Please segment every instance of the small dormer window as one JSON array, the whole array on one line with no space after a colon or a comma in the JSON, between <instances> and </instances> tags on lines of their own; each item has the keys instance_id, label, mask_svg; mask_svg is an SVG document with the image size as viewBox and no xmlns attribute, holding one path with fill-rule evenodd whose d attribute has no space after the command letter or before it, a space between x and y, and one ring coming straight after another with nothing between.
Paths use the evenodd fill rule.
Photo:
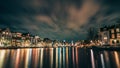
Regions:
<instances>
[{"instance_id":1,"label":"small dormer window","mask_svg":"<svg viewBox=\"0 0 120 68\"><path fill-rule=\"evenodd\" d=\"M120 29L118 28L116 28L116 32L120 32Z\"/></svg>"},{"instance_id":2,"label":"small dormer window","mask_svg":"<svg viewBox=\"0 0 120 68\"><path fill-rule=\"evenodd\" d=\"M117 33L117 38L120 38L120 33Z\"/></svg>"},{"instance_id":3,"label":"small dormer window","mask_svg":"<svg viewBox=\"0 0 120 68\"><path fill-rule=\"evenodd\" d=\"M114 29L113 30L112 28L111 33L114 33Z\"/></svg>"},{"instance_id":4,"label":"small dormer window","mask_svg":"<svg viewBox=\"0 0 120 68\"><path fill-rule=\"evenodd\" d=\"M112 36L110 37L115 38L115 35L113 34L110 35Z\"/></svg>"}]
</instances>

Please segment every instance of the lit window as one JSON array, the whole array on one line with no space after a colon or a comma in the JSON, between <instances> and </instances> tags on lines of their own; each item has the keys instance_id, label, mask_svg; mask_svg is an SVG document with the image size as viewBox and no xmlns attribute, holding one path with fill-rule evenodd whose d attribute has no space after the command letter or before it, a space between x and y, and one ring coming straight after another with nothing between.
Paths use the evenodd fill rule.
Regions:
<instances>
[{"instance_id":1,"label":"lit window","mask_svg":"<svg viewBox=\"0 0 120 68\"><path fill-rule=\"evenodd\" d=\"M120 29L118 28L117 27L116 32L120 32Z\"/></svg>"},{"instance_id":2,"label":"lit window","mask_svg":"<svg viewBox=\"0 0 120 68\"><path fill-rule=\"evenodd\" d=\"M107 37L104 37L104 39L107 39Z\"/></svg>"},{"instance_id":3,"label":"lit window","mask_svg":"<svg viewBox=\"0 0 120 68\"><path fill-rule=\"evenodd\" d=\"M2 33L5 34L5 32Z\"/></svg>"},{"instance_id":4,"label":"lit window","mask_svg":"<svg viewBox=\"0 0 120 68\"><path fill-rule=\"evenodd\" d=\"M113 30L112 28L111 33L114 33L114 29Z\"/></svg>"},{"instance_id":5,"label":"lit window","mask_svg":"<svg viewBox=\"0 0 120 68\"><path fill-rule=\"evenodd\" d=\"M115 35L113 34L110 36L113 38L115 38Z\"/></svg>"},{"instance_id":6,"label":"lit window","mask_svg":"<svg viewBox=\"0 0 120 68\"><path fill-rule=\"evenodd\" d=\"M8 32L5 33L8 35Z\"/></svg>"},{"instance_id":7,"label":"lit window","mask_svg":"<svg viewBox=\"0 0 120 68\"><path fill-rule=\"evenodd\" d=\"M120 33L117 33L117 38L120 38Z\"/></svg>"}]
</instances>

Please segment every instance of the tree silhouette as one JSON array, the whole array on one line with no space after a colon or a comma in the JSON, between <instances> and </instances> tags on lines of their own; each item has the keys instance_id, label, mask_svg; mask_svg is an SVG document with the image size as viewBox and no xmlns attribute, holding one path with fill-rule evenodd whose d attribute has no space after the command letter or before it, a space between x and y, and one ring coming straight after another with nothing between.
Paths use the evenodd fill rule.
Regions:
<instances>
[{"instance_id":1,"label":"tree silhouette","mask_svg":"<svg viewBox=\"0 0 120 68\"><path fill-rule=\"evenodd\" d=\"M87 40L97 40L98 38L98 30L94 27L90 27L87 32Z\"/></svg>"}]
</instances>

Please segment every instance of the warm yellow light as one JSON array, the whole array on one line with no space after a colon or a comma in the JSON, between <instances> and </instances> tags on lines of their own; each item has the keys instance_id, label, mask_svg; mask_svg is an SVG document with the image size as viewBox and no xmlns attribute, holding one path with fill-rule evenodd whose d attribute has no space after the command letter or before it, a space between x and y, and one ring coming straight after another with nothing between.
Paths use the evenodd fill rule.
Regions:
<instances>
[{"instance_id":1,"label":"warm yellow light","mask_svg":"<svg viewBox=\"0 0 120 68\"><path fill-rule=\"evenodd\" d=\"M117 40L114 40L115 44Z\"/></svg>"},{"instance_id":2,"label":"warm yellow light","mask_svg":"<svg viewBox=\"0 0 120 68\"><path fill-rule=\"evenodd\" d=\"M5 34L5 32L2 33Z\"/></svg>"},{"instance_id":3,"label":"warm yellow light","mask_svg":"<svg viewBox=\"0 0 120 68\"><path fill-rule=\"evenodd\" d=\"M107 37L104 37L104 39L107 39Z\"/></svg>"},{"instance_id":4,"label":"warm yellow light","mask_svg":"<svg viewBox=\"0 0 120 68\"><path fill-rule=\"evenodd\" d=\"M6 32L6 35L8 35L8 32Z\"/></svg>"}]
</instances>

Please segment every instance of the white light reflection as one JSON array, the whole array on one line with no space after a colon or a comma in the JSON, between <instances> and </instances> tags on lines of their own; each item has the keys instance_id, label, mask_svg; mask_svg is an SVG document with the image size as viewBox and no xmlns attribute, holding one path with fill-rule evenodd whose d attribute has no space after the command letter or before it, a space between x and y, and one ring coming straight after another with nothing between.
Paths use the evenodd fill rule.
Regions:
<instances>
[{"instance_id":1,"label":"white light reflection","mask_svg":"<svg viewBox=\"0 0 120 68\"><path fill-rule=\"evenodd\" d=\"M53 48L50 48L50 62L51 60L50 64L51 62L50 67L53 68Z\"/></svg>"},{"instance_id":2,"label":"white light reflection","mask_svg":"<svg viewBox=\"0 0 120 68\"><path fill-rule=\"evenodd\" d=\"M80 68L78 66L78 49L77 46L75 51L76 55L76 68Z\"/></svg>"},{"instance_id":3,"label":"white light reflection","mask_svg":"<svg viewBox=\"0 0 120 68\"><path fill-rule=\"evenodd\" d=\"M28 67L32 66L30 65L31 63L32 53L32 49L29 49L28 60Z\"/></svg>"},{"instance_id":4,"label":"white light reflection","mask_svg":"<svg viewBox=\"0 0 120 68\"><path fill-rule=\"evenodd\" d=\"M93 51L92 49L90 50L91 54L91 58L92 68L95 68L95 64Z\"/></svg>"},{"instance_id":5,"label":"white light reflection","mask_svg":"<svg viewBox=\"0 0 120 68\"><path fill-rule=\"evenodd\" d=\"M61 49L62 48L58 48L58 67L61 68L62 60Z\"/></svg>"},{"instance_id":6,"label":"white light reflection","mask_svg":"<svg viewBox=\"0 0 120 68\"><path fill-rule=\"evenodd\" d=\"M58 68L58 48L56 48L56 67L54 68Z\"/></svg>"},{"instance_id":7,"label":"white light reflection","mask_svg":"<svg viewBox=\"0 0 120 68\"><path fill-rule=\"evenodd\" d=\"M63 65L63 68L67 68L65 66L65 47L63 47L63 63L62 61Z\"/></svg>"},{"instance_id":8,"label":"white light reflection","mask_svg":"<svg viewBox=\"0 0 120 68\"><path fill-rule=\"evenodd\" d=\"M41 48L40 51L40 68L43 68L43 53L44 51L43 50L45 49Z\"/></svg>"},{"instance_id":9,"label":"white light reflection","mask_svg":"<svg viewBox=\"0 0 120 68\"><path fill-rule=\"evenodd\" d=\"M24 50L26 51L25 62L25 68L28 68L29 56L29 49Z\"/></svg>"},{"instance_id":10,"label":"white light reflection","mask_svg":"<svg viewBox=\"0 0 120 68\"><path fill-rule=\"evenodd\" d=\"M100 54L102 66L102 68L105 68L105 64L103 54Z\"/></svg>"}]
</instances>

